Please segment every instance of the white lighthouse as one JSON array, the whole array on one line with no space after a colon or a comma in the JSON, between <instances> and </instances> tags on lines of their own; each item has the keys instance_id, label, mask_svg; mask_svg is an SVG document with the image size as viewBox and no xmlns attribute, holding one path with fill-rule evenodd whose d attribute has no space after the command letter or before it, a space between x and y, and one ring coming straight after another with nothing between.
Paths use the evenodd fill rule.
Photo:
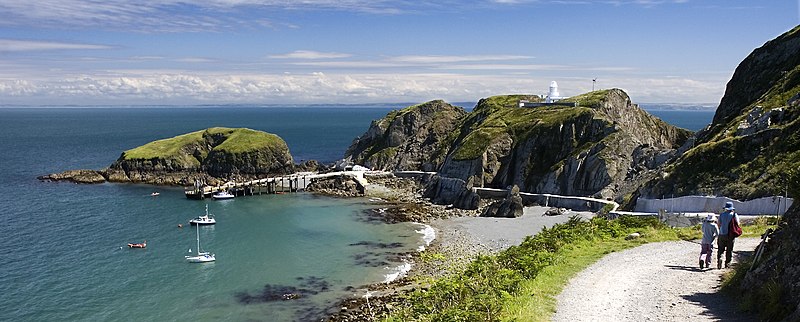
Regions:
<instances>
[{"instance_id":1,"label":"white lighthouse","mask_svg":"<svg viewBox=\"0 0 800 322\"><path fill-rule=\"evenodd\" d=\"M563 98L564 97L561 97L558 91L558 85L556 81L551 81L549 88L549 92L545 99L545 103L553 103Z\"/></svg>"}]
</instances>

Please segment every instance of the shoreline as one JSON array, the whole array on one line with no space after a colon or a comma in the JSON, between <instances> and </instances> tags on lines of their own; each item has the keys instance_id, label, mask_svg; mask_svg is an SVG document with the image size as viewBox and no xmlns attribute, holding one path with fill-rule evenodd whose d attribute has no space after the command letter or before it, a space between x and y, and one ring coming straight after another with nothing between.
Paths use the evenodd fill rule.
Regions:
<instances>
[{"instance_id":1,"label":"shoreline","mask_svg":"<svg viewBox=\"0 0 800 322\"><path fill-rule=\"evenodd\" d=\"M358 287L353 295L340 301L337 305L329 308L330 314L323 320L332 322L345 321L371 321L387 315L394 308L402 305L402 296L419 289L426 289L431 281L462 271L478 256L492 255L523 242L527 236L535 235L544 228L568 221L574 215L587 219L595 215L590 212L570 212L564 215L547 216L543 214L552 207L534 206L524 207L523 216L515 218L479 217L483 206L476 210L464 210L432 204L408 187L392 182L389 187L377 182L377 188L367 189L366 197L374 202L378 198L385 202L386 210L382 212L387 222L409 221L421 225L420 233L426 245L411 254L409 261L393 269L403 266L402 270L408 270L404 275L399 270L394 281L375 283ZM371 195L369 190L380 191L379 195ZM389 179L385 181L394 181L398 179ZM424 238L431 238L430 243Z\"/></svg>"}]
</instances>

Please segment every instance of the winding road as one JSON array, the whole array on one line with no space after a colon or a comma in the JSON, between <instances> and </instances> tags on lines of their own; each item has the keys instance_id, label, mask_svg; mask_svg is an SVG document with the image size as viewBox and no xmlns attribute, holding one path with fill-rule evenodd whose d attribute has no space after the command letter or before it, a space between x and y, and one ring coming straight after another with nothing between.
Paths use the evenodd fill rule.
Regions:
<instances>
[{"instance_id":1,"label":"winding road","mask_svg":"<svg viewBox=\"0 0 800 322\"><path fill-rule=\"evenodd\" d=\"M755 321L755 317L735 312L736 303L732 303L729 298L718 293L722 274L728 269L699 269L698 262L700 247L699 242L675 241L648 244L607 255L573 278L558 298L557 311L552 320L559 321ZM734 257L752 254L760 239L754 238L737 238L734 247ZM712 266L716 268L716 244Z\"/></svg>"}]
</instances>

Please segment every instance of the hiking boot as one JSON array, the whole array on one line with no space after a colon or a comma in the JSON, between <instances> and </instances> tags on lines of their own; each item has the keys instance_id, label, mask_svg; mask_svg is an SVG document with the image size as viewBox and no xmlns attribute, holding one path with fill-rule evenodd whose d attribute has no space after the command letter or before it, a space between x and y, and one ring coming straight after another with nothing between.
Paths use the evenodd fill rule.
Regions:
<instances>
[{"instance_id":1,"label":"hiking boot","mask_svg":"<svg viewBox=\"0 0 800 322\"><path fill-rule=\"evenodd\" d=\"M703 269L704 267L704 262L705 261L701 260L700 259L699 264L700 269Z\"/></svg>"},{"instance_id":2,"label":"hiking boot","mask_svg":"<svg viewBox=\"0 0 800 322\"><path fill-rule=\"evenodd\" d=\"M717 269L721 269L722 267L722 260L720 259L718 259L717 264Z\"/></svg>"}]
</instances>

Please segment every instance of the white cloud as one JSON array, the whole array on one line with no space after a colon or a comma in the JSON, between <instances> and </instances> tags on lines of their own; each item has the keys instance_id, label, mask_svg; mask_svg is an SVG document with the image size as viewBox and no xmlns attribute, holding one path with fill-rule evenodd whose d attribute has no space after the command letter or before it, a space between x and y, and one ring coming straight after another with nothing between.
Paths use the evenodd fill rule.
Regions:
<instances>
[{"instance_id":1,"label":"white cloud","mask_svg":"<svg viewBox=\"0 0 800 322\"><path fill-rule=\"evenodd\" d=\"M38 51L53 50L88 50L109 49L113 47L102 45L73 43L49 41L23 40L11 39L0 39L0 52Z\"/></svg>"},{"instance_id":2,"label":"white cloud","mask_svg":"<svg viewBox=\"0 0 800 322\"><path fill-rule=\"evenodd\" d=\"M484 10L494 7L519 6L545 4L560 5L589 4L614 5L636 5L648 7L669 3L682 4L689 0L499 0L481 1L431 0L419 1L385 0L218 0L201 1L181 0L141 0L137 1L119 0L0 0L0 25L45 27L56 28L98 28L144 32L204 32L212 30L234 29L238 27L297 28L296 24L269 18L269 14L280 17L279 10L340 11L387 15L410 13L448 12L453 10L470 9Z\"/></svg>"},{"instance_id":3,"label":"white cloud","mask_svg":"<svg viewBox=\"0 0 800 322\"><path fill-rule=\"evenodd\" d=\"M455 64L453 65L444 65L437 67L438 69L459 70L509 70L513 71L528 70L564 70L571 69L571 66L561 65L531 64Z\"/></svg>"},{"instance_id":4,"label":"white cloud","mask_svg":"<svg viewBox=\"0 0 800 322\"><path fill-rule=\"evenodd\" d=\"M306 59L310 60L321 59L332 59L352 57L350 54L330 52L321 52L306 50L298 50L293 52L285 54L273 55L268 56L268 58L277 59Z\"/></svg>"},{"instance_id":5,"label":"white cloud","mask_svg":"<svg viewBox=\"0 0 800 322\"><path fill-rule=\"evenodd\" d=\"M57 80L24 80L0 79L0 100L10 103L45 104L69 102L74 103L120 103L131 104L168 103L179 104L206 103L315 103L412 102L440 98L452 101L474 101L480 98L499 94L520 93L540 94L546 91L550 80L558 80L563 95L576 95L591 90L591 78L557 78L532 75L468 75L456 73L348 73L260 74L180 73L153 71L129 72L118 76L75 75ZM714 79L702 80L683 78L607 78L598 79L597 88L619 87L627 90L636 102L717 102L724 91L723 81Z\"/></svg>"},{"instance_id":6,"label":"white cloud","mask_svg":"<svg viewBox=\"0 0 800 322\"><path fill-rule=\"evenodd\" d=\"M214 62L217 60L207 58L197 57L187 57L183 58L179 58L174 60L178 62L193 63L209 63Z\"/></svg>"},{"instance_id":7,"label":"white cloud","mask_svg":"<svg viewBox=\"0 0 800 322\"><path fill-rule=\"evenodd\" d=\"M410 55L408 56L399 56L390 58L389 60L397 62L418 63L430 64L435 63L452 63L461 62L484 61L494 61L515 60L532 59L532 56L514 55L465 55L461 56L443 55Z\"/></svg>"},{"instance_id":8,"label":"white cloud","mask_svg":"<svg viewBox=\"0 0 800 322\"><path fill-rule=\"evenodd\" d=\"M370 68L386 68L403 67L408 65L381 61L305 61L303 62L293 62L288 64L299 66L311 66L315 67L338 68L365 69Z\"/></svg>"}]
</instances>

